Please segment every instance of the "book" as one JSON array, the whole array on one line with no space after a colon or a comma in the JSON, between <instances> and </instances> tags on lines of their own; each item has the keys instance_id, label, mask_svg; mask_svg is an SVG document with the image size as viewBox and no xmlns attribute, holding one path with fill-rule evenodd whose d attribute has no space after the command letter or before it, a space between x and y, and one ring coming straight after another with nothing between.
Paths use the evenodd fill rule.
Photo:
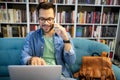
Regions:
<instances>
[{"instance_id":1,"label":"book","mask_svg":"<svg viewBox=\"0 0 120 80\"><path fill-rule=\"evenodd\" d=\"M82 29L84 29L80 26L77 26L76 29L76 37L82 37Z\"/></svg>"}]
</instances>

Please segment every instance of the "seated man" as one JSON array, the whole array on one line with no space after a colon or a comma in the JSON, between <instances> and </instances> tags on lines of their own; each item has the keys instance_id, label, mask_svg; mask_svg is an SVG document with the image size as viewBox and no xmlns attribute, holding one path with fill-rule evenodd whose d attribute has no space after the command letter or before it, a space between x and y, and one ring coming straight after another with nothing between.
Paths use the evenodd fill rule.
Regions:
<instances>
[{"instance_id":1,"label":"seated man","mask_svg":"<svg viewBox=\"0 0 120 80\"><path fill-rule=\"evenodd\" d=\"M37 30L32 32L27 35L26 40L23 51L22 52L22 60L23 64L38 65L62 65L62 80L75 80L70 77L72 77L72 73L69 70L67 66L69 65L69 66L73 64L75 62L76 58L76 56L73 49L73 45L71 43L70 38L67 33L64 27L63 27L58 24L54 24L55 12L55 8L53 4L51 3L45 2L43 2L39 4L37 8L39 19L40 29Z\"/></svg>"}]
</instances>

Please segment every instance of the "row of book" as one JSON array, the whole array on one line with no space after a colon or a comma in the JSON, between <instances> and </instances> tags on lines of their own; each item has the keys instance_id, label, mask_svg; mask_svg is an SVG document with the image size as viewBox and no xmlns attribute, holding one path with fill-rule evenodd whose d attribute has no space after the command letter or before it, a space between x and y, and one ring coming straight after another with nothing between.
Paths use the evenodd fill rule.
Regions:
<instances>
[{"instance_id":1,"label":"row of book","mask_svg":"<svg viewBox=\"0 0 120 80\"><path fill-rule=\"evenodd\" d=\"M65 28L68 33L70 33L71 37L74 37L74 26L72 26L64 25L63 27Z\"/></svg>"},{"instance_id":2,"label":"row of book","mask_svg":"<svg viewBox=\"0 0 120 80\"><path fill-rule=\"evenodd\" d=\"M29 0L29 2L36 2L34 3L38 2L36 3L43 2L51 2L55 3L57 1L55 0Z\"/></svg>"},{"instance_id":3,"label":"row of book","mask_svg":"<svg viewBox=\"0 0 120 80\"><path fill-rule=\"evenodd\" d=\"M101 35L103 37L115 37L116 35L117 27L115 26L102 26L101 32L102 30Z\"/></svg>"},{"instance_id":4,"label":"row of book","mask_svg":"<svg viewBox=\"0 0 120 80\"><path fill-rule=\"evenodd\" d=\"M101 13L100 11L90 11L92 12L84 11L80 11L77 15L77 23L100 23ZM66 11L58 12L57 15L57 22L60 23L74 23L75 13L74 9L73 11ZM112 12L108 11L107 14L105 11L103 14L102 19L102 23L105 24L114 24L118 22L119 13L117 12Z\"/></svg>"},{"instance_id":5,"label":"row of book","mask_svg":"<svg viewBox=\"0 0 120 80\"><path fill-rule=\"evenodd\" d=\"M65 10L63 10L63 8L61 9L61 7L57 13L56 15L56 21L57 23L74 23L74 18L75 18L75 10L71 10L71 9L69 9L65 11ZM30 8L30 11L29 14L30 14L30 22L33 22L34 23L38 22L38 16L37 15L38 15L37 11L36 11L34 6ZM64 9L66 9L64 8Z\"/></svg>"},{"instance_id":6,"label":"row of book","mask_svg":"<svg viewBox=\"0 0 120 80\"><path fill-rule=\"evenodd\" d=\"M101 13L100 11L90 11L92 12L84 11L80 11L77 15L77 23L100 23ZM63 11L65 10L62 11L57 13L57 22L60 23L74 23L75 14L75 10L71 11ZM105 12L103 13L102 18L102 23L105 24L114 24L118 22L119 13L117 12L112 12L108 11L107 13ZM31 10L33 11L30 11L30 22L38 22L38 19L36 15L37 15L37 12L35 10Z\"/></svg>"},{"instance_id":7,"label":"row of book","mask_svg":"<svg viewBox=\"0 0 120 80\"><path fill-rule=\"evenodd\" d=\"M101 12L97 11L92 12L94 11L90 12L86 11L80 11L77 15L77 23L100 23Z\"/></svg>"},{"instance_id":8,"label":"row of book","mask_svg":"<svg viewBox=\"0 0 120 80\"><path fill-rule=\"evenodd\" d=\"M29 2L46 2L44 1L49 2L57 3L68 4L74 4L76 0L29 0Z\"/></svg>"},{"instance_id":9,"label":"row of book","mask_svg":"<svg viewBox=\"0 0 120 80\"><path fill-rule=\"evenodd\" d=\"M13 23L17 23L26 22L27 21L26 14L26 10L14 9L0 9L0 22L6 22Z\"/></svg>"},{"instance_id":10,"label":"row of book","mask_svg":"<svg viewBox=\"0 0 120 80\"><path fill-rule=\"evenodd\" d=\"M107 5L120 5L120 0L78 0L78 3L81 4L91 4L102 5L100 4Z\"/></svg>"},{"instance_id":11,"label":"row of book","mask_svg":"<svg viewBox=\"0 0 120 80\"><path fill-rule=\"evenodd\" d=\"M78 4L89 4L102 5L100 4L107 5L120 5L120 0L78 0ZM76 0L28 0L31 2L44 2L44 1L56 3L69 4L75 4L76 2Z\"/></svg>"},{"instance_id":12,"label":"row of book","mask_svg":"<svg viewBox=\"0 0 120 80\"><path fill-rule=\"evenodd\" d=\"M74 23L75 14L75 10L71 11L62 11L57 13L57 22L60 23Z\"/></svg>"},{"instance_id":13,"label":"row of book","mask_svg":"<svg viewBox=\"0 0 120 80\"><path fill-rule=\"evenodd\" d=\"M120 0L102 0L102 2L101 3L105 5L120 5Z\"/></svg>"},{"instance_id":14,"label":"row of book","mask_svg":"<svg viewBox=\"0 0 120 80\"><path fill-rule=\"evenodd\" d=\"M92 12L84 11L80 11L77 15L77 23L100 23L101 13L102 12L96 11L90 11ZM107 13L105 12L103 13L102 18L102 23L105 24L114 24L118 22L119 12L112 12L108 11Z\"/></svg>"},{"instance_id":15,"label":"row of book","mask_svg":"<svg viewBox=\"0 0 120 80\"><path fill-rule=\"evenodd\" d=\"M65 4L75 4L76 0L48 0L48 2L58 3Z\"/></svg>"},{"instance_id":16,"label":"row of book","mask_svg":"<svg viewBox=\"0 0 120 80\"><path fill-rule=\"evenodd\" d=\"M105 24L111 24L118 23L119 12L115 12L117 13L113 12L107 11L109 12L104 12L103 14L102 23Z\"/></svg>"},{"instance_id":17,"label":"row of book","mask_svg":"<svg viewBox=\"0 0 120 80\"><path fill-rule=\"evenodd\" d=\"M29 2L46 2L48 0L29 0Z\"/></svg>"},{"instance_id":18,"label":"row of book","mask_svg":"<svg viewBox=\"0 0 120 80\"><path fill-rule=\"evenodd\" d=\"M26 15L26 11L25 10L15 9L7 9L9 10L5 9L0 9L0 15L1 19L0 17L0 22L6 22L15 23L20 22L18 23L25 22L27 21ZM101 13L99 12L94 11L93 13L93 11L91 12L83 11L85 12L80 11L77 15L77 23L100 23L100 19ZM74 23L75 13L74 9L73 11L66 11L58 12L57 15L57 22L60 23ZM103 13L102 23L104 24L108 23L106 24L113 24L118 22L118 19L119 13L109 12L105 13ZM37 13L35 10L34 11L30 11L30 22L34 22L34 23L38 22Z\"/></svg>"},{"instance_id":19,"label":"row of book","mask_svg":"<svg viewBox=\"0 0 120 80\"><path fill-rule=\"evenodd\" d=\"M5 38L6 37L25 37L27 33L26 30L27 27L24 25L18 26L20 25L2 25L0 28L0 32L2 32ZM101 39L98 41L109 46L110 48L110 50L114 50L115 46L114 46L115 44L115 40L113 39ZM88 26L80 27L82 26L77 26L78 30L77 28L76 32L81 31L87 29L89 29L85 31L88 33L86 33L86 37L87 35L90 36L92 35L91 31L92 32L91 28L92 30L92 26ZM70 33L73 38L74 34L74 26L62 26L65 27L66 31ZM30 27L30 31L36 30L39 29L39 26L35 25L31 25ZM83 33L76 33L76 37L77 35L81 35L84 34L85 35L84 33L86 32ZM101 27L98 27L94 30L97 32L99 32L99 29L96 29ZM102 33L104 33L103 31Z\"/></svg>"},{"instance_id":20,"label":"row of book","mask_svg":"<svg viewBox=\"0 0 120 80\"><path fill-rule=\"evenodd\" d=\"M120 0L78 0L78 4L89 4L102 5L100 4L107 5L120 5ZM77 1L75 0L39 0L39 2L47 1L50 2L56 3L69 4L73 4ZM38 0L30 0L30 2L38 2Z\"/></svg>"},{"instance_id":21,"label":"row of book","mask_svg":"<svg viewBox=\"0 0 120 80\"><path fill-rule=\"evenodd\" d=\"M0 0L0 2L4 2L2 1L7 2L5 1L10 2L26 2L26 0Z\"/></svg>"},{"instance_id":22,"label":"row of book","mask_svg":"<svg viewBox=\"0 0 120 80\"><path fill-rule=\"evenodd\" d=\"M71 4L75 3L76 0L29 0L29 2L33 2L37 3L42 2L49 2L58 3L67 4ZM0 0L0 2L6 1L11 2L26 2L28 0Z\"/></svg>"},{"instance_id":23,"label":"row of book","mask_svg":"<svg viewBox=\"0 0 120 80\"><path fill-rule=\"evenodd\" d=\"M40 28L40 26L38 25L30 25L30 31L34 31Z\"/></svg>"},{"instance_id":24,"label":"row of book","mask_svg":"<svg viewBox=\"0 0 120 80\"><path fill-rule=\"evenodd\" d=\"M103 27L99 26L93 26L95 27L91 26L77 26L76 29L76 35L74 36L79 37L97 37L95 38L100 37L114 37L116 36L115 32L116 34L117 27L113 26L101 26ZM0 27L0 31L4 34L5 37L25 37L26 33L26 26L20 25L21 26L17 25L18 26L14 25L3 25ZM74 26L71 26L66 25L62 26L65 27L66 31L70 33L73 38L74 34ZM40 26L36 25L30 25L30 31L36 30L40 28Z\"/></svg>"},{"instance_id":25,"label":"row of book","mask_svg":"<svg viewBox=\"0 0 120 80\"><path fill-rule=\"evenodd\" d=\"M76 37L92 37L92 26L77 26L76 29Z\"/></svg>"},{"instance_id":26,"label":"row of book","mask_svg":"<svg viewBox=\"0 0 120 80\"><path fill-rule=\"evenodd\" d=\"M35 6L31 6L30 8L29 17L30 15L29 19L30 17L30 22L35 23L39 22L38 21L38 15L37 17L38 14L35 8L37 8Z\"/></svg>"},{"instance_id":27,"label":"row of book","mask_svg":"<svg viewBox=\"0 0 120 80\"><path fill-rule=\"evenodd\" d=\"M0 0L0 2L27 2L27 0ZM44 2L48 0L46 0L29 0L29 2Z\"/></svg>"},{"instance_id":28,"label":"row of book","mask_svg":"<svg viewBox=\"0 0 120 80\"><path fill-rule=\"evenodd\" d=\"M27 33L27 28L26 30L27 26L25 25L2 25L1 27L0 25L1 32L2 32L4 37L25 37Z\"/></svg>"},{"instance_id":29,"label":"row of book","mask_svg":"<svg viewBox=\"0 0 120 80\"><path fill-rule=\"evenodd\" d=\"M78 3L81 4L101 4L101 0L78 0Z\"/></svg>"},{"instance_id":30,"label":"row of book","mask_svg":"<svg viewBox=\"0 0 120 80\"><path fill-rule=\"evenodd\" d=\"M98 41L109 46L110 50L113 51L115 47L115 40L113 39L101 39Z\"/></svg>"},{"instance_id":31,"label":"row of book","mask_svg":"<svg viewBox=\"0 0 120 80\"><path fill-rule=\"evenodd\" d=\"M74 26L63 25L64 29L65 28L68 33L70 33L71 37L75 36L74 35ZM30 25L30 31L34 31L41 28L40 27L39 25L38 25Z\"/></svg>"},{"instance_id":32,"label":"row of book","mask_svg":"<svg viewBox=\"0 0 120 80\"><path fill-rule=\"evenodd\" d=\"M93 37L115 37L116 36L117 26L94 26L93 29L94 29L93 32Z\"/></svg>"},{"instance_id":33,"label":"row of book","mask_svg":"<svg viewBox=\"0 0 120 80\"><path fill-rule=\"evenodd\" d=\"M27 22L27 15L26 14L27 14L26 9L24 9L24 8L22 9L22 7L21 8L19 7L18 9L16 5L12 6L13 9L7 9L5 8L5 5L0 5L0 22L9 22L9 23L21 23L21 22ZM38 19L37 19L37 14L35 9L32 9L33 7L32 8L30 8L30 12L29 13L30 14L30 22L35 22L35 23L38 22ZM14 7L14 8L13 7ZM34 7L35 8L35 7ZM15 9L16 8L16 9Z\"/></svg>"},{"instance_id":34,"label":"row of book","mask_svg":"<svg viewBox=\"0 0 120 80\"><path fill-rule=\"evenodd\" d=\"M76 29L76 37L92 37L96 38L101 37L115 37L116 35L116 33L117 27L113 26L94 26L94 27L90 25L91 26L77 26Z\"/></svg>"},{"instance_id":35,"label":"row of book","mask_svg":"<svg viewBox=\"0 0 120 80\"><path fill-rule=\"evenodd\" d=\"M102 5L100 4L107 5L120 5L120 0L78 0L78 4L89 4ZM44 1L56 3L69 4L75 4L76 2L76 0L29 0L29 2L38 2L36 3L41 2L46 2ZM4 2L2 1L6 2L4 1L13 2L26 2L26 0L0 0L0 2Z\"/></svg>"}]
</instances>

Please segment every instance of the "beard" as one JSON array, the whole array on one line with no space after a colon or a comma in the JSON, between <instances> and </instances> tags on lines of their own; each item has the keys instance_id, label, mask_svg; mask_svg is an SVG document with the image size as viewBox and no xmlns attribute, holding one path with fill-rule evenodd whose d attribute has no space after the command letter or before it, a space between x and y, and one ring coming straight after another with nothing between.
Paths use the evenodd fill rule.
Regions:
<instances>
[{"instance_id":1,"label":"beard","mask_svg":"<svg viewBox=\"0 0 120 80\"><path fill-rule=\"evenodd\" d=\"M48 25L45 24L41 26L43 27L41 28L43 33L44 34L48 33L54 28L54 24ZM47 26L48 27L50 27L49 30L45 31L43 28Z\"/></svg>"}]
</instances>

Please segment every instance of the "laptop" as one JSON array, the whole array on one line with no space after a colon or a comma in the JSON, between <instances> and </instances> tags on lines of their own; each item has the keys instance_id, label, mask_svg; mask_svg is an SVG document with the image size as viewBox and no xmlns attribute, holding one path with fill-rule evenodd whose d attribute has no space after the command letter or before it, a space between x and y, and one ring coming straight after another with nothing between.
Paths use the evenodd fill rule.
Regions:
<instances>
[{"instance_id":1,"label":"laptop","mask_svg":"<svg viewBox=\"0 0 120 80\"><path fill-rule=\"evenodd\" d=\"M60 65L43 65L45 66L41 65L43 66L39 66L25 65L12 65L8 66L10 78L12 80L62 80L60 79L61 75L62 66Z\"/></svg>"}]
</instances>

